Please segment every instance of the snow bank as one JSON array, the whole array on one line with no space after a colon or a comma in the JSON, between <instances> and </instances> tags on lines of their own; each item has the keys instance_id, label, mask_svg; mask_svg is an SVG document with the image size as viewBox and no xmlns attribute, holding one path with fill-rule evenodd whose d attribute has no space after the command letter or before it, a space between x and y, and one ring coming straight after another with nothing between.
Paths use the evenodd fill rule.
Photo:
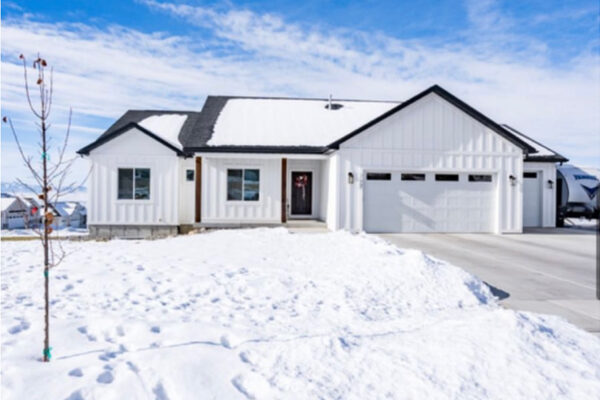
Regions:
<instances>
[{"instance_id":1,"label":"snow bank","mask_svg":"<svg viewBox=\"0 0 600 400\"><path fill-rule=\"evenodd\" d=\"M214 146L223 145L258 146L326 146L386 112L398 104L391 102L342 101L333 101L343 107L333 111L324 107L329 103L324 100L268 99L229 99L220 114L215 125L214 132L208 144Z\"/></svg>"},{"instance_id":2,"label":"snow bank","mask_svg":"<svg viewBox=\"0 0 600 400\"><path fill-rule=\"evenodd\" d=\"M2 229L0 232L0 236L4 238L38 237L40 232L33 229ZM53 237L62 237L81 236L85 236L89 234L88 228L79 228L66 227L58 229L54 229L50 236Z\"/></svg>"},{"instance_id":3,"label":"snow bank","mask_svg":"<svg viewBox=\"0 0 600 400\"><path fill-rule=\"evenodd\" d=\"M187 115L173 114L164 114L162 115L156 115L148 117L139 122L139 125L160 137L177 148L181 150L182 146L178 138L180 132L184 124L187 119Z\"/></svg>"},{"instance_id":4,"label":"snow bank","mask_svg":"<svg viewBox=\"0 0 600 400\"><path fill-rule=\"evenodd\" d=\"M232 230L154 241L68 242L62 244L71 256L51 274L53 362L49 365L40 364L42 331L42 273L39 263L39 248L28 242L2 243L2 399L141 399L348 398L506 399L598 398L600 394L600 340L559 318L511 311L498 307L488 288L471 274L414 250L401 250L376 238L346 233L291 234L281 229Z\"/></svg>"}]
</instances>

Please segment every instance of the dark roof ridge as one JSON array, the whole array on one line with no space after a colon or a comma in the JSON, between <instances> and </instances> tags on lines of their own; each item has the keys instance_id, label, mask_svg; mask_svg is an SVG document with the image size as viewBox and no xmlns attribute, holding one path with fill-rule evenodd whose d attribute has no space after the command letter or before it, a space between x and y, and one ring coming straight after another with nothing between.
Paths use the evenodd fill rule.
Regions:
<instances>
[{"instance_id":1,"label":"dark roof ridge","mask_svg":"<svg viewBox=\"0 0 600 400\"><path fill-rule=\"evenodd\" d=\"M254 96L232 95L207 95L207 97L215 98L228 99L238 99L261 100L295 100L318 101L329 101L329 98L296 97L290 96ZM399 104L403 102L396 100L368 99L354 99L332 98L332 101L358 102L379 103L394 103Z\"/></svg>"}]
</instances>

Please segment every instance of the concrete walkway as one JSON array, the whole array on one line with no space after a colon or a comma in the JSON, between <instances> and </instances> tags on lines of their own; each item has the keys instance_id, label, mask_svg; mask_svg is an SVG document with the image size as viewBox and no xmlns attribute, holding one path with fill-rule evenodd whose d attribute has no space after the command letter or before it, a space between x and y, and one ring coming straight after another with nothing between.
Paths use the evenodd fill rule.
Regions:
<instances>
[{"instance_id":1,"label":"concrete walkway","mask_svg":"<svg viewBox=\"0 0 600 400\"><path fill-rule=\"evenodd\" d=\"M474 274L496 290L504 306L509 308L562 316L574 324L600 337L600 301L596 299L596 237L593 229L564 229L542 229L530 230L523 234L492 235L488 234L380 234L379 236L403 248L413 248L421 250L437 258L445 260Z\"/></svg>"}]
</instances>

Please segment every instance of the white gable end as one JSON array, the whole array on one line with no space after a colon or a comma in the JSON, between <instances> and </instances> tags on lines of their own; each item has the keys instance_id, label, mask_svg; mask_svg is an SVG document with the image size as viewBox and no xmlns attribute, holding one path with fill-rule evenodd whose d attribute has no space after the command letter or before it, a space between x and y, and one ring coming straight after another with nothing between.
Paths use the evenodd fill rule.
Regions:
<instances>
[{"instance_id":1,"label":"white gable end","mask_svg":"<svg viewBox=\"0 0 600 400\"><path fill-rule=\"evenodd\" d=\"M140 156L176 156L175 151L169 148L155 139L135 128L122 133L114 138L91 151L91 155L130 155L134 154Z\"/></svg>"},{"instance_id":2,"label":"white gable end","mask_svg":"<svg viewBox=\"0 0 600 400\"><path fill-rule=\"evenodd\" d=\"M462 154L469 153L523 153L520 148L433 92L421 99L383 120L340 145L341 148L354 148L417 151L425 151Z\"/></svg>"}]
</instances>

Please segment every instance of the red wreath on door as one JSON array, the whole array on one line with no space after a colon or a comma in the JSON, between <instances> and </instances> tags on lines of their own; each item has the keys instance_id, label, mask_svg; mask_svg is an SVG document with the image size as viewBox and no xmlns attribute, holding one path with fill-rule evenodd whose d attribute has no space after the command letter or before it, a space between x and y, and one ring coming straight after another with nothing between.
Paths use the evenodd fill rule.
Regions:
<instances>
[{"instance_id":1,"label":"red wreath on door","mask_svg":"<svg viewBox=\"0 0 600 400\"><path fill-rule=\"evenodd\" d=\"M306 174L302 174L297 176L294 183L297 188L301 188L302 190L302 199L305 200L306 194L306 187L308 183L308 177Z\"/></svg>"}]
</instances>

